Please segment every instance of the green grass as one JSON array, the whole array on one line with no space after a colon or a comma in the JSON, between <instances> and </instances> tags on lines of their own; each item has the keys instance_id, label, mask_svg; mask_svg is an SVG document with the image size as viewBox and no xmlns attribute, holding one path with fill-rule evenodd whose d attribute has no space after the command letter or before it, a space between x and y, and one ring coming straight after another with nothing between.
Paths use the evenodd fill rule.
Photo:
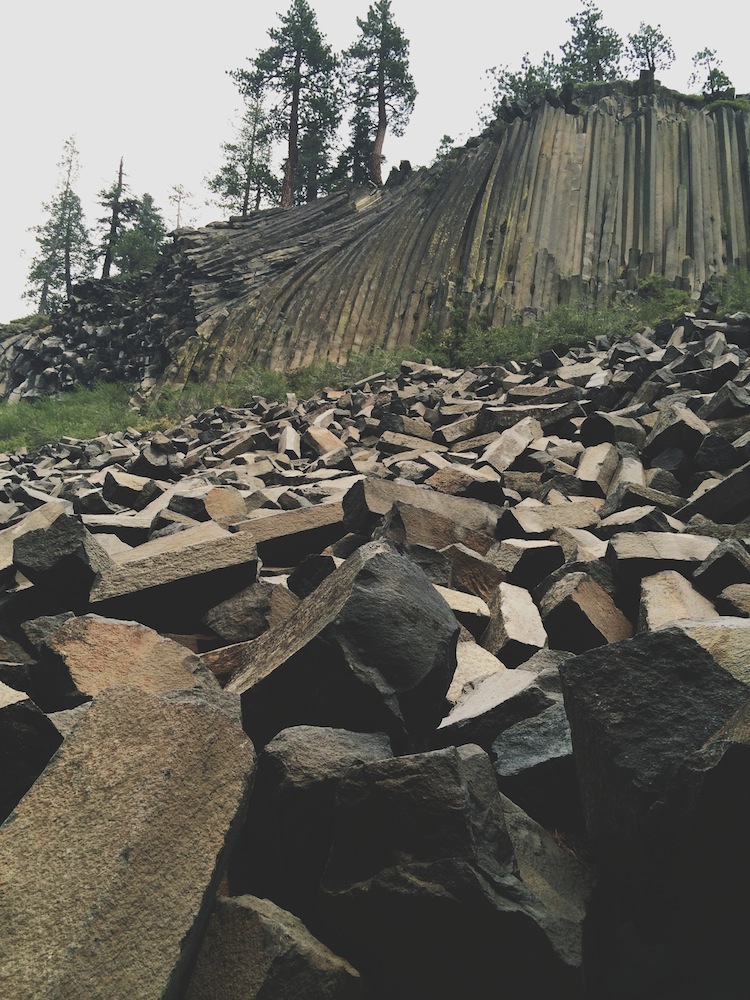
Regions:
<instances>
[{"instance_id":1,"label":"green grass","mask_svg":"<svg viewBox=\"0 0 750 1000\"><path fill-rule=\"evenodd\" d=\"M483 363L496 364L534 359L547 348L561 343L567 347L585 345L600 336L621 339L664 318L674 318L694 305L687 294L671 287L661 278L653 277L641 282L636 295L600 308L590 304L560 307L530 323L515 322L504 328L492 328L480 319L469 317L468 297L458 295L450 328L442 333L427 332L414 347L396 353L377 349L353 355L343 366L322 360L306 368L282 373L250 365L229 382L215 385L189 383L183 390L166 389L136 413L127 406L133 387L122 383L102 384L34 402L0 403L0 450L11 452L25 446L32 450L66 436L86 439L132 427L137 430L170 429L189 415L218 406L243 407L255 396L281 401L289 391L304 401L324 387L342 389L380 370L396 375L403 360L426 360L448 367L469 367ZM720 312L750 311L750 271L735 268L716 287L721 303Z\"/></svg>"},{"instance_id":2,"label":"green grass","mask_svg":"<svg viewBox=\"0 0 750 1000\"><path fill-rule=\"evenodd\" d=\"M52 397L39 400L0 404L0 449L10 453L24 446L32 450L44 444L57 441L64 436L87 438L137 425L135 416L128 406L130 387L122 383L96 385L93 389L80 389L57 398Z\"/></svg>"},{"instance_id":3,"label":"green grass","mask_svg":"<svg viewBox=\"0 0 750 1000\"><path fill-rule=\"evenodd\" d=\"M399 354L376 349L351 357L345 365L323 362L284 374L255 366L246 367L230 382L211 385L189 383L184 390L165 388L156 399L147 401L139 414L128 406L134 387L126 383L96 384L90 389L80 388L60 396L14 403L0 402L0 451L12 452L24 447L33 450L66 436L85 439L130 428L141 430L169 429L190 415L218 406L241 407L249 404L255 395L271 401L283 399L291 391L304 400L324 387L343 388L380 370L395 375L404 356L416 356L413 349Z\"/></svg>"}]
</instances>

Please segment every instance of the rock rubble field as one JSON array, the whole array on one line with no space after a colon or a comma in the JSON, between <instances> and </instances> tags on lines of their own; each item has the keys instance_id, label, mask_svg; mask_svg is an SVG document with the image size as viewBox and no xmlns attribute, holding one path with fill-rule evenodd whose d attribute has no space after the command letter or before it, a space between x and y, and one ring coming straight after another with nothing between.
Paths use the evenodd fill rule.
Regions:
<instances>
[{"instance_id":1,"label":"rock rubble field","mask_svg":"<svg viewBox=\"0 0 750 1000\"><path fill-rule=\"evenodd\" d=\"M750 407L750 315L711 317L699 311L622 341L546 351L538 361L457 371L404 361L397 377L377 373L346 390L201 413L166 433L122 432L0 457L0 995L16 1000L370 998L746 998L750 971Z\"/></svg>"}]
</instances>

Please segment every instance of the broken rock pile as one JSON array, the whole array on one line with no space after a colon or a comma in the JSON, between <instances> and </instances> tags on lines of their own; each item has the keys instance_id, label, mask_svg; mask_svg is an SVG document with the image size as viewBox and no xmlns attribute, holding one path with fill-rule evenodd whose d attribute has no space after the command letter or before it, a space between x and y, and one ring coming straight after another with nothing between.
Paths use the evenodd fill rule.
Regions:
<instances>
[{"instance_id":1,"label":"broken rock pile","mask_svg":"<svg viewBox=\"0 0 750 1000\"><path fill-rule=\"evenodd\" d=\"M687 317L624 341L545 353L538 362L455 371L404 362L398 378L378 373L349 389L202 413L164 434L125 432L1 457L0 535L0 814L0 993L15 997L495 997L510 987L533 997L742 997L746 992L750 832L750 530L750 317L741 314L718 321Z\"/></svg>"}]
</instances>

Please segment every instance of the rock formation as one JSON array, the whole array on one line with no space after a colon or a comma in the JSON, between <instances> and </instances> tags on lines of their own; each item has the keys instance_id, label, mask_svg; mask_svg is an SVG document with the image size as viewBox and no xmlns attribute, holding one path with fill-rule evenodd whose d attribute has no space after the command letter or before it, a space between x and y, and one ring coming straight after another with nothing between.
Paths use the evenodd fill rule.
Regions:
<instances>
[{"instance_id":1,"label":"rock formation","mask_svg":"<svg viewBox=\"0 0 750 1000\"><path fill-rule=\"evenodd\" d=\"M602 86L566 105L552 98L535 108L512 108L491 137L471 141L461 153L428 169L396 171L395 181L378 191L343 192L291 211L274 209L175 235L175 246L151 286L125 294L114 284L88 283L50 335L14 338L3 346L4 395L33 395L112 373L151 388L156 378L175 383L226 379L248 361L288 370L321 359L344 361L350 352L372 347L401 348L413 343L427 328L444 329L457 309L497 327L530 310L541 311L585 297L606 300L653 274L689 291L699 291L707 280L733 266L747 266L750 241L750 112L725 105L709 111L665 90L622 84Z\"/></svg>"},{"instance_id":2,"label":"rock formation","mask_svg":"<svg viewBox=\"0 0 750 1000\"><path fill-rule=\"evenodd\" d=\"M617 344L605 340L533 362L453 371L406 361L395 379L378 372L349 389L198 414L166 433L105 435L0 457L0 809L0 993L16 998L339 997L496 997L498 993L569 998L745 997L748 980L750 789L750 527L750 315L708 320L689 314Z\"/></svg>"}]
</instances>

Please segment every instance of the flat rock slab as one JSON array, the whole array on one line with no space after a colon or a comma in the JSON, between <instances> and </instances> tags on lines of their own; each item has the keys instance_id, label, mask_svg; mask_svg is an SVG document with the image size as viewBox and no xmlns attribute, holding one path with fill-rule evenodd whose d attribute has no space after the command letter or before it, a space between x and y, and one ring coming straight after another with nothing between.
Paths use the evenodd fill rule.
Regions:
<instances>
[{"instance_id":1,"label":"flat rock slab","mask_svg":"<svg viewBox=\"0 0 750 1000\"><path fill-rule=\"evenodd\" d=\"M193 689L199 690L201 686L200 673L205 670L197 656L181 645L136 622L125 622L93 615L71 618L47 640L47 648L63 662L77 691L84 695L95 696L109 687L124 686L154 694Z\"/></svg>"},{"instance_id":2,"label":"flat rock slab","mask_svg":"<svg viewBox=\"0 0 750 1000\"><path fill-rule=\"evenodd\" d=\"M331 998L337 1000L363 1000L364 994L358 971L314 937L297 917L268 900L247 895L229 899L217 899L184 1000L259 1000L275 998Z\"/></svg>"},{"instance_id":3,"label":"flat rock slab","mask_svg":"<svg viewBox=\"0 0 750 1000\"><path fill-rule=\"evenodd\" d=\"M434 747L468 744L476 744L488 751L494 741L502 732L521 721L538 715L553 704L553 699L537 685L535 672L522 669L505 669L485 677L466 689L431 738Z\"/></svg>"},{"instance_id":4,"label":"flat rock slab","mask_svg":"<svg viewBox=\"0 0 750 1000\"><path fill-rule=\"evenodd\" d=\"M254 765L253 747L238 725L219 712L197 703L176 703L132 690L112 689L102 694L76 727L55 758L0 831L0 921L4 929L0 949L0 995L20 1000L51 996L64 1000L148 1000L175 1000L183 995L184 975L193 958L210 906L211 890L220 880L222 861L247 798Z\"/></svg>"},{"instance_id":5,"label":"flat rock slab","mask_svg":"<svg viewBox=\"0 0 750 1000\"><path fill-rule=\"evenodd\" d=\"M184 579L193 578L219 570L245 565L254 576L257 565L257 552L254 537L241 533L229 533L213 522L208 522L202 525L145 543L129 552L114 558L111 565L98 575L91 589L90 599L92 603L101 602L129 594L149 590Z\"/></svg>"},{"instance_id":6,"label":"flat rock slab","mask_svg":"<svg viewBox=\"0 0 750 1000\"><path fill-rule=\"evenodd\" d=\"M348 491L343 500L344 522L350 531L369 536L382 522L385 516L397 501L438 514L471 530L493 535L500 511L492 505L480 501L431 491L423 487L372 478L368 478L357 483Z\"/></svg>"}]
</instances>

